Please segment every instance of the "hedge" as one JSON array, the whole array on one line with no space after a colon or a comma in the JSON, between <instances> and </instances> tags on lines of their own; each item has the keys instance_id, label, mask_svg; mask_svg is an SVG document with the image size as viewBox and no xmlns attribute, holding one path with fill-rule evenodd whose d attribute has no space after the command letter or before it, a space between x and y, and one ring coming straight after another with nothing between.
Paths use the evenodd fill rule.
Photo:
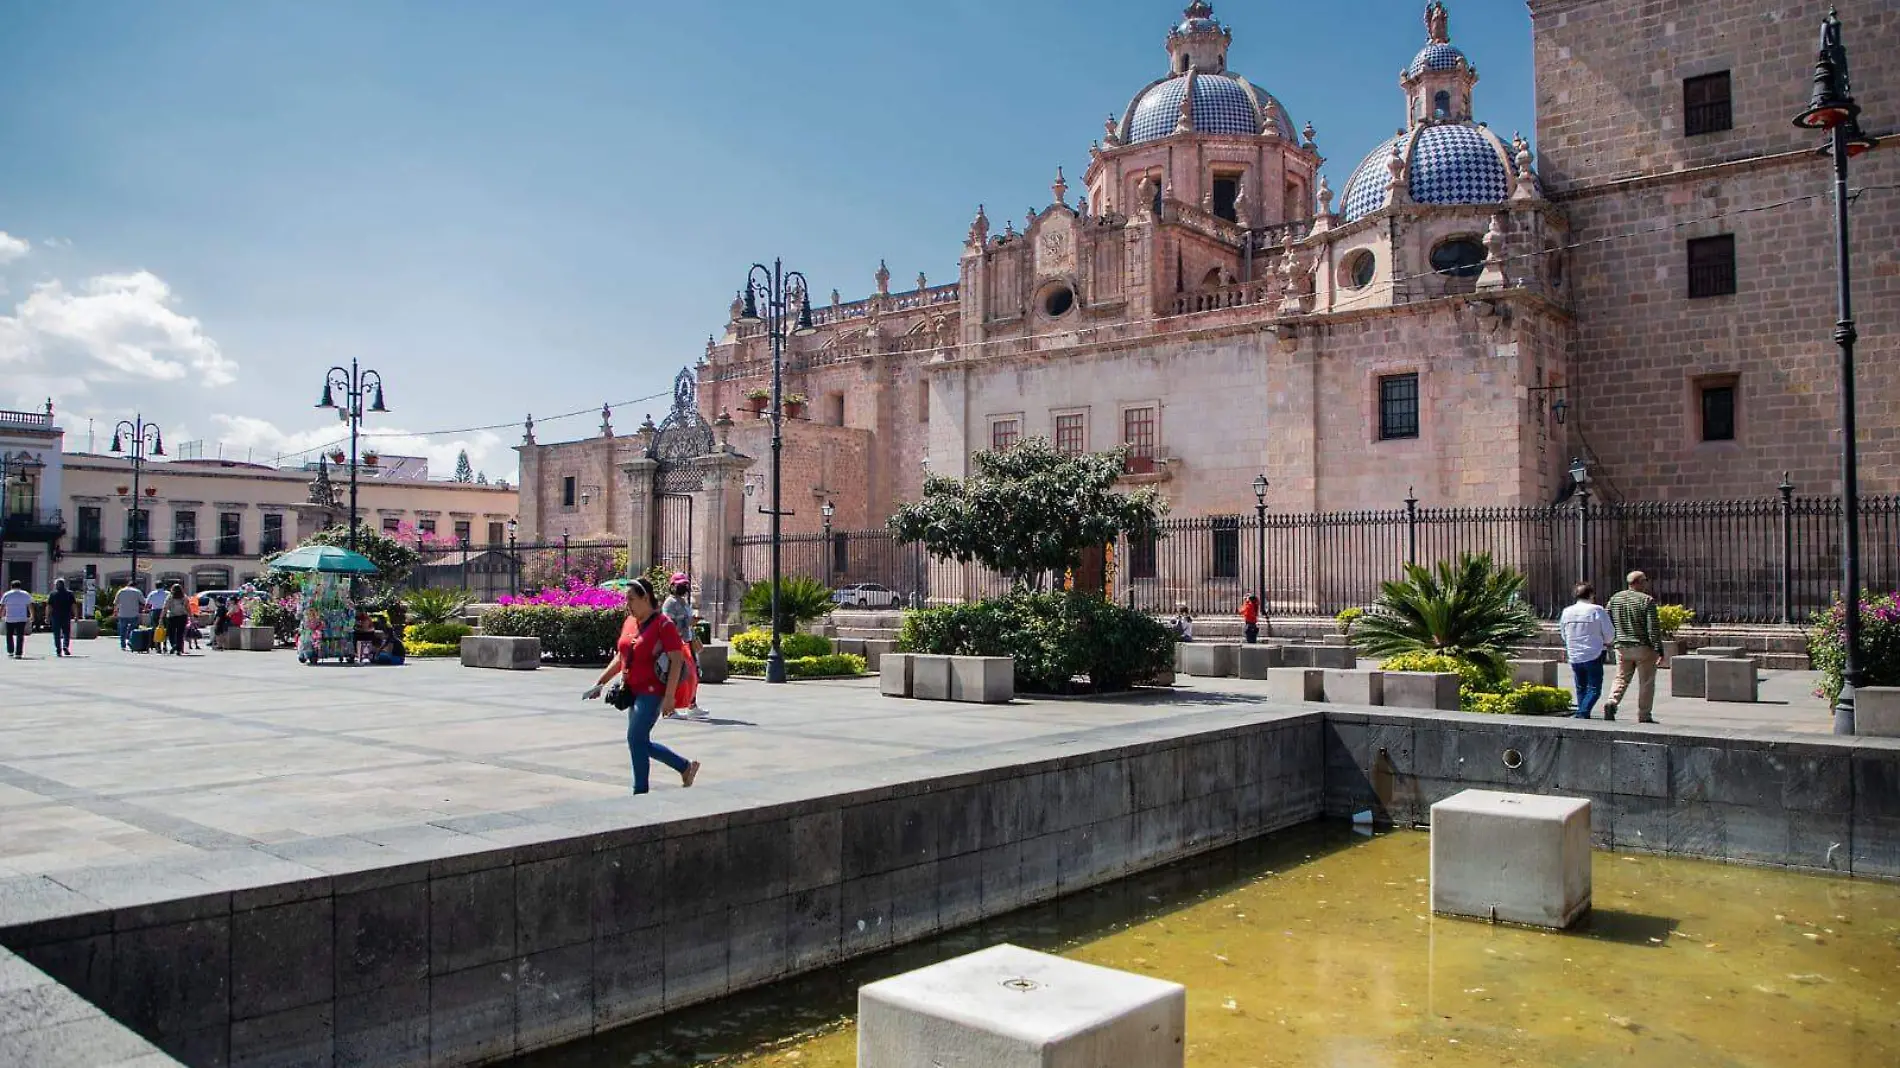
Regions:
<instances>
[{"instance_id":1,"label":"hedge","mask_svg":"<svg viewBox=\"0 0 1900 1068\"><path fill-rule=\"evenodd\" d=\"M1149 615L1114 604L1099 595L1078 592L1024 593L974 603L950 605L909 613L898 638L900 650L936 655L1013 656L1016 689L1028 693L1072 693L1076 676L1087 676L1095 693L1120 691L1172 668L1175 642L1173 631Z\"/></svg>"},{"instance_id":2,"label":"hedge","mask_svg":"<svg viewBox=\"0 0 1900 1068\"><path fill-rule=\"evenodd\" d=\"M483 614L481 630L484 635L531 637L540 639L543 655L559 663L604 664L612 659L625 615L619 608L591 608L544 605L509 605L492 608Z\"/></svg>"},{"instance_id":3,"label":"hedge","mask_svg":"<svg viewBox=\"0 0 1900 1068\"><path fill-rule=\"evenodd\" d=\"M1532 685L1512 686L1504 680L1493 677L1482 665L1447 655L1426 653L1405 653L1386 658L1380 664L1380 670L1387 672L1418 672L1455 673L1460 676L1460 701L1462 710L1478 714L1557 715L1569 712L1572 708L1570 692L1561 688Z\"/></svg>"},{"instance_id":4,"label":"hedge","mask_svg":"<svg viewBox=\"0 0 1900 1068\"><path fill-rule=\"evenodd\" d=\"M854 654L829 654L820 656L788 658L786 664L788 676L798 678L849 677L862 675L867 671L865 658ZM766 663L763 659L739 655L735 652L728 660L729 671L735 675L763 677Z\"/></svg>"},{"instance_id":5,"label":"hedge","mask_svg":"<svg viewBox=\"0 0 1900 1068\"><path fill-rule=\"evenodd\" d=\"M406 655L410 658L446 658L459 656L459 643L444 643L416 642L405 644Z\"/></svg>"},{"instance_id":6,"label":"hedge","mask_svg":"<svg viewBox=\"0 0 1900 1068\"><path fill-rule=\"evenodd\" d=\"M1467 711L1483 714L1512 715L1562 715L1572 710L1570 691L1555 687L1525 684L1499 693L1481 693L1470 696L1466 705Z\"/></svg>"},{"instance_id":7,"label":"hedge","mask_svg":"<svg viewBox=\"0 0 1900 1068\"><path fill-rule=\"evenodd\" d=\"M452 645L459 643L460 638L474 633L474 628L459 622L440 622L410 625L407 629L406 637L416 643Z\"/></svg>"},{"instance_id":8,"label":"hedge","mask_svg":"<svg viewBox=\"0 0 1900 1068\"><path fill-rule=\"evenodd\" d=\"M783 655L788 659L826 656L832 653L832 642L821 635L797 632L781 633L780 640ZM732 653L736 656L762 660L768 655L770 648L770 631L755 628L733 635L730 639Z\"/></svg>"}]
</instances>

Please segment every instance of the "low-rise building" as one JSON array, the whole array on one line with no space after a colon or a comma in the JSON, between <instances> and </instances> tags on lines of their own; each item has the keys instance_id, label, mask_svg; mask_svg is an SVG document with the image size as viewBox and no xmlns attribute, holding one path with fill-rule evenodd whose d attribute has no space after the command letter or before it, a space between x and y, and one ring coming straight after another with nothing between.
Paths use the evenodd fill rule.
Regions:
<instances>
[{"instance_id":1,"label":"low-rise building","mask_svg":"<svg viewBox=\"0 0 1900 1068\"><path fill-rule=\"evenodd\" d=\"M43 593L50 585L56 546L66 526L60 507L63 463L63 431L55 424L53 406L49 400L42 412L0 411L0 546L0 586L18 580L27 589Z\"/></svg>"}]
</instances>

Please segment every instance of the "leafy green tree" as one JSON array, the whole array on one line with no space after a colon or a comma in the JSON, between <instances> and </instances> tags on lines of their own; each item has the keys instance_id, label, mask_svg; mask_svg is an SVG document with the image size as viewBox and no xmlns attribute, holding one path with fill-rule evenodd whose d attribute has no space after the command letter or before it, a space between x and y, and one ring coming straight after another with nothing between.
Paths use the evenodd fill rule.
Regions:
<instances>
[{"instance_id":1,"label":"leafy green tree","mask_svg":"<svg viewBox=\"0 0 1900 1068\"><path fill-rule=\"evenodd\" d=\"M363 525L359 521L356 550L378 566L377 574L362 576L363 582L379 596L385 596L403 586L416 566L420 563L420 556L414 547ZM346 522L314 533L298 545L323 545L348 548L349 543L349 529ZM261 558L266 569L283 553L275 553Z\"/></svg>"},{"instance_id":2,"label":"leafy green tree","mask_svg":"<svg viewBox=\"0 0 1900 1068\"><path fill-rule=\"evenodd\" d=\"M790 576L783 579L780 589L779 613L781 634L792 631L800 624L812 622L829 614L834 607L829 589L814 579L803 576ZM771 582L767 580L752 584L744 594L741 603L741 613L748 623L764 625L770 620Z\"/></svg>"},{"instance_id":3,"label":"leafy green tree","mask_svg":"<svg viewBox=\"0 0 1900 1068\"><path fill-rule=\"evenodd\" d=\"M1382 583L1379 601L1360 618L1353 632L1356 645L1372 657L1382 658L1411 653L1438 653L1477 665L1493 677L1504 677L1509 650L1536 637L1540 630L1534 613L1522 597L1525 581L1520 572L1496 566L1490 554L1463 553L1456 561L1440 560L1429 568L1413 564L1405 566L1404 581Z\"/></svg>"},{"instance_id":4,"label":"leafy green tree","mask_svg":"<svg viewBox=\"0 0 1900 1068\"><path fill-rule=\"evenodd\" d=\"M454 474L452 480L458 483L472 483L474 479L473 471L468 452L464 449L459 451Z\"/></svg>"},{"instance_id":5,"label":"leafy green tree","mask_svg":"<svg viewBox=\"0 0 1900 1068\"><path fill-rule=\"evenodd\" d=\"M975 471L969 478L931 477L926 480L922 500L903 505L889 521L889 528L900 540L921 542L932 555L965 563L975 562L1010 577L1019 588L1041 591L1051 578L1075 570L1086 551L1113 543L1119 537L1155 537L1165 505L1151 488L1119 493L1116 486L1125 469L1126 448L1076 456L1062 454L1044 438L1031 438L1001 452L978 452L972 459Z\"/></svg>"}]
</instances>

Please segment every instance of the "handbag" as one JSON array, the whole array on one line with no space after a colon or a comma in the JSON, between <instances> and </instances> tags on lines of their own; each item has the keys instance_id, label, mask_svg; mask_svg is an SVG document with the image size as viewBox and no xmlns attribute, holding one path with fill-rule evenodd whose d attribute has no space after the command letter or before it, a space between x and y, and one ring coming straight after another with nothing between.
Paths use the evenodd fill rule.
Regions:
<instances>
[{"instance_id":1,"label":"handbag","mask_svg":"<svg viewBox=\"0 0 1900 1068\"><path fill-rule=\"evenodd\" d=\"M634 696L621 679L616 679L603 694L603 701L608 705L618 710L627 710L632 708L634 704Z\"/></svg>"}]
</instances>

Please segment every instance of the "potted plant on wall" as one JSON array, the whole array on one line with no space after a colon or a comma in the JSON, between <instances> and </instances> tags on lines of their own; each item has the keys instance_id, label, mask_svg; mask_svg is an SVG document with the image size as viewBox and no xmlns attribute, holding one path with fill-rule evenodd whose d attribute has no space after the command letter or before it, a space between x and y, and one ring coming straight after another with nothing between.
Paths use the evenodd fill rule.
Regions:
<instances>
[{"instance_id":1,"label":"potted plant on wall","mask_svg":"<svg viewBox=\"0 0 1900 1068\"><path fill-rule=\"evenodd\" d=\"M803 394L797 393L786 394L783 400L786 417L795 419L801 418L806 405L807 399Z\"/></svg>"},{"instance_id":2,"label":"potted plant on wall","mask_svg":"<svg viewBox=\"0 0 1900 1068\"><path fill-rule=\"evenodd\" d=\"M347 458L347 454L340 448L330 450L329 457L332 463L342 464Z\"/></svg>"},{"instance_id":3,"label":"potted plant on wall","mask_svg":"<svg viewBox=\"0 0 1900 1068\"><path fill-rule=\"evenodd\" d=\"M747 408L755 413L763 413L770 399L770 394L769 390L754 388L745 394Z\"/></svg>"},{"instance_id":4,"label":"potted plant on wall","mask_svg":"<svg viewBox=\"0 0 1900 1068\"><path fill-rule=\"evenodd\" d=\"M368 451L362 454L362 462L364 466L373 467L379 466L380 458L379 453L372 451Z\"/></svg>"},{"instance_id":5,"label":"potted plant on wall","mask_svg":"<svg viewBox=\"0 0 1900 1068\"><path fill-rule=\"evenodd\" d=\"M158 488L154 486L144 487L144 493L148 498L155 497L158 491Z\"/></svg>"},{"instance_id":6,"label":"potted plant on wall","mask_svg":"<svg viewBox=\"0 0 1900 1068\"><path fill-rule=\"evenodd\" d=\"M128 485L118 485L116 488L117 496L124 497L129 495L131 491L131 487Z\"/></svg>"}]
</instances>

